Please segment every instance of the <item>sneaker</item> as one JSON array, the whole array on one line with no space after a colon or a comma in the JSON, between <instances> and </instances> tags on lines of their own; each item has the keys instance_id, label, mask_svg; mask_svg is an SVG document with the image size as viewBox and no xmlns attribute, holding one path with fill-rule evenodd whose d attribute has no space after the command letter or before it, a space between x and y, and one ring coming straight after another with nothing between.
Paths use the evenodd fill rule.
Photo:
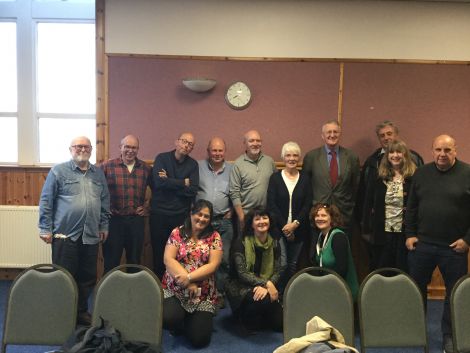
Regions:
<instances>
[{"instance_id":1,"label":"sneaker","mask_svg":"<svg viewBox=\"0 0 470 353\"><path fill-rule=\"evenodd\" d=\"M90 313L86 312L79 312L77 315L77 325L87 326L91 326L91 324L92 318Z\"/></svg>"},{"instance_id":2,"label":"sneaker","mask_svg":"<svg viewBox=\"0 0 470 353\"><path fill-rule=\"evenodd\" d=\"M454 351L452 335L447 334L443 336L443 352L446 353L452 353L456 352Z\"/></svg>"}]
</instances>

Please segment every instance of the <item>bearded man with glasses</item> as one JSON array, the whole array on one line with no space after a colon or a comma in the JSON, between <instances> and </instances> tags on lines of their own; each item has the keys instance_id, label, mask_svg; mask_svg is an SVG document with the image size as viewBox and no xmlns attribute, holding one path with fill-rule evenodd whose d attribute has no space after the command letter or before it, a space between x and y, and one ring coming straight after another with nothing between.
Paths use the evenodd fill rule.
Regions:
<instances>
[{"instance_id":1,"label":"bearded man with glasses","mask_svg":"<svg viewBox=\"0 0 470 353\"><path fill-rule=\"evenodd\" d=\"M96 282L97 259L99 243L106 240L108 233L108 225L110 213L110 199L106 179L101 169L89 163L92 149L90 140L86 137L82 136L73 139L69 148L72 157L70 161L54 166L49 173L45 182L40 199L40 207L39 226L41 239L48 244L52 244L52 262L67 269L75 279L79 290L77 323L83 325L91 325L91 316L88 312L88 298Z\"/></svg>"},{"instance_id":2,"label":"bearded man with glasses","mask_svg":"<svg viewBox=\"0 0 470 353\"><path fill-rule=\"evenodd\" d=\"M195 141L193 134L189 132L184 132L175 141L175 149L171 151L158 154L155 159L152 171L152 181L151 185L152 191L150 222L151 239L153 251L154 272L161 280L165 270L165 266L163 262L163 256L166 243L171 232L174 228L183 224L185 219L189 214L191 205L194 200L198 190L199 184L199 167L197 162L189 156L194 147Z\"/></svg>"}]
</instances>

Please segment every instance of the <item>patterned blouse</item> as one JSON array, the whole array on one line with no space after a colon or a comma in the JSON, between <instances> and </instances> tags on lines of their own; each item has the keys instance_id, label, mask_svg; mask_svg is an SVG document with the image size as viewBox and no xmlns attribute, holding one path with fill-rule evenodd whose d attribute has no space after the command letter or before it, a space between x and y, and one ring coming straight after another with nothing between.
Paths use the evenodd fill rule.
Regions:
<instances>
[{"instance_id":1,"label":"patterned blouse","mask_svg":"<svg viewBox=\"0 0 470 353\"><path fill-rule=\"evenodd\" d=\"M215 231L209 236L203 239L194 240L190 238L185 241L182 234L183 228L178 226L172 232L167 242L168 245L174 245L177 249L176 259L189 273L208 263L211 250L222 250L222 242L219 233ZM208 278L197 283L198 287L201 288L201 296L191 300L185 293L185 289L179 286L171 275L166 271L164 274L162 282L165 298L174 296L180 301L182 306L186 311L191 313L195 311L206 311L214 313L217 302L217 293L214 274Z\"/></svg>"},{"instance_id":2,"label":"patterned blouse","mask_svg":"<svg viewBox=\"0 0 470 353\"><path fill-rule=\"evenodd\" d=\"M404 196L403 191L403 181L387 181L385 183L387 187L385 198L385 232L401 232L403 221L404 212L403 211Z\"/></svg>"}]
</instances>

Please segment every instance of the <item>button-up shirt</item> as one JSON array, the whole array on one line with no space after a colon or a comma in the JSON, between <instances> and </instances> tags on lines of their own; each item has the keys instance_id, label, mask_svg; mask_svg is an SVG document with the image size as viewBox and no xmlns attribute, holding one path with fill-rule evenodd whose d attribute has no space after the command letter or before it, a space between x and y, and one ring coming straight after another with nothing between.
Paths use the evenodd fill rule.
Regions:
<instances>
[{"instance_id":1,"label":"button-up shirt","mask_svg":"<svg viewBox=\"0 0 470 353\"><path fill-rule=\"evenodd\" d=\"M108 230L110 199L105 177L100 169L92 165L84 172L72 160L53 167L47 176L40 199L40 209L39 222L40 234L62 234L75 241L81 236L84 244L96 244L100 241L99 232Z\"/></svg>"},{"instance_id":2,"label":"button-up shirt","mask_svg":"<svg viewBox=\"0 0 470 353\"><path fill-rule=\"evenodd\" d=\"M334 150L336 152L336 156L338 168L338 175L340 175L340 165L339 161L340 161L339 145L336 145L333 150L330 149L327 145L324 145L325 150L326 150L328 166L330 166L332 158L332 151Z\"/></svg>"},{"instance_id":3,"label":"button-up shirt","mask_svg":"<svg viewBox=\"0 0 470 353\"><path fill-rule=\"evenodd\" d=\"M137 207L144 206L146 189L149 184L151 172L150 167L143 161L136 159L131 173L127 166L122 160L122 158L117 158L103 162L100 166L106 177L108 187L111 199L111 211L113 215L135 215Z\"/></svg>"},{"instance_id":4,"label":"button-up shirt","mask_svg":"<svg viewBox=\"0 0 470 353\"><path fill-rule=\"evenodd\" d=\"M199 188L197 196L197 199L204 199L209 201L213 204L214 216L223 215L229 211L231 207L229 193L229 179L232 168L232 165L225 162L221 169L214 171L208 160L198 160L199 168Z\"/></svg>"}]
</instances>

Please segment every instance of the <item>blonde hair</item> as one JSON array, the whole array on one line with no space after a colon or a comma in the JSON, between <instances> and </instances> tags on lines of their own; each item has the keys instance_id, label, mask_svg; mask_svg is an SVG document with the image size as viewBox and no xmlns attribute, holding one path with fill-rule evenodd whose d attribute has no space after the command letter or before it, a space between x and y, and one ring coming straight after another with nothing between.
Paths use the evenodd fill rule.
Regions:
<instances>
[{"instance_id":1,"label":"blonde hair","mask_svg":"<svg viewBox=\"0 0 470 353\"><path fill-rule=\"evenodd\" d=\"M388 154L394 152L401 152L403 155L403 161L400 166L400 172L405 179L410 177L413 175L417 168L411 157L409 150L406 145L403 141L392 141L385 150L385 153L380 163L378 171L378 175L381 179L388 180L392 180L394 175L394 170L391 164L388 159Z\"/></svg>"}]
</instances>

